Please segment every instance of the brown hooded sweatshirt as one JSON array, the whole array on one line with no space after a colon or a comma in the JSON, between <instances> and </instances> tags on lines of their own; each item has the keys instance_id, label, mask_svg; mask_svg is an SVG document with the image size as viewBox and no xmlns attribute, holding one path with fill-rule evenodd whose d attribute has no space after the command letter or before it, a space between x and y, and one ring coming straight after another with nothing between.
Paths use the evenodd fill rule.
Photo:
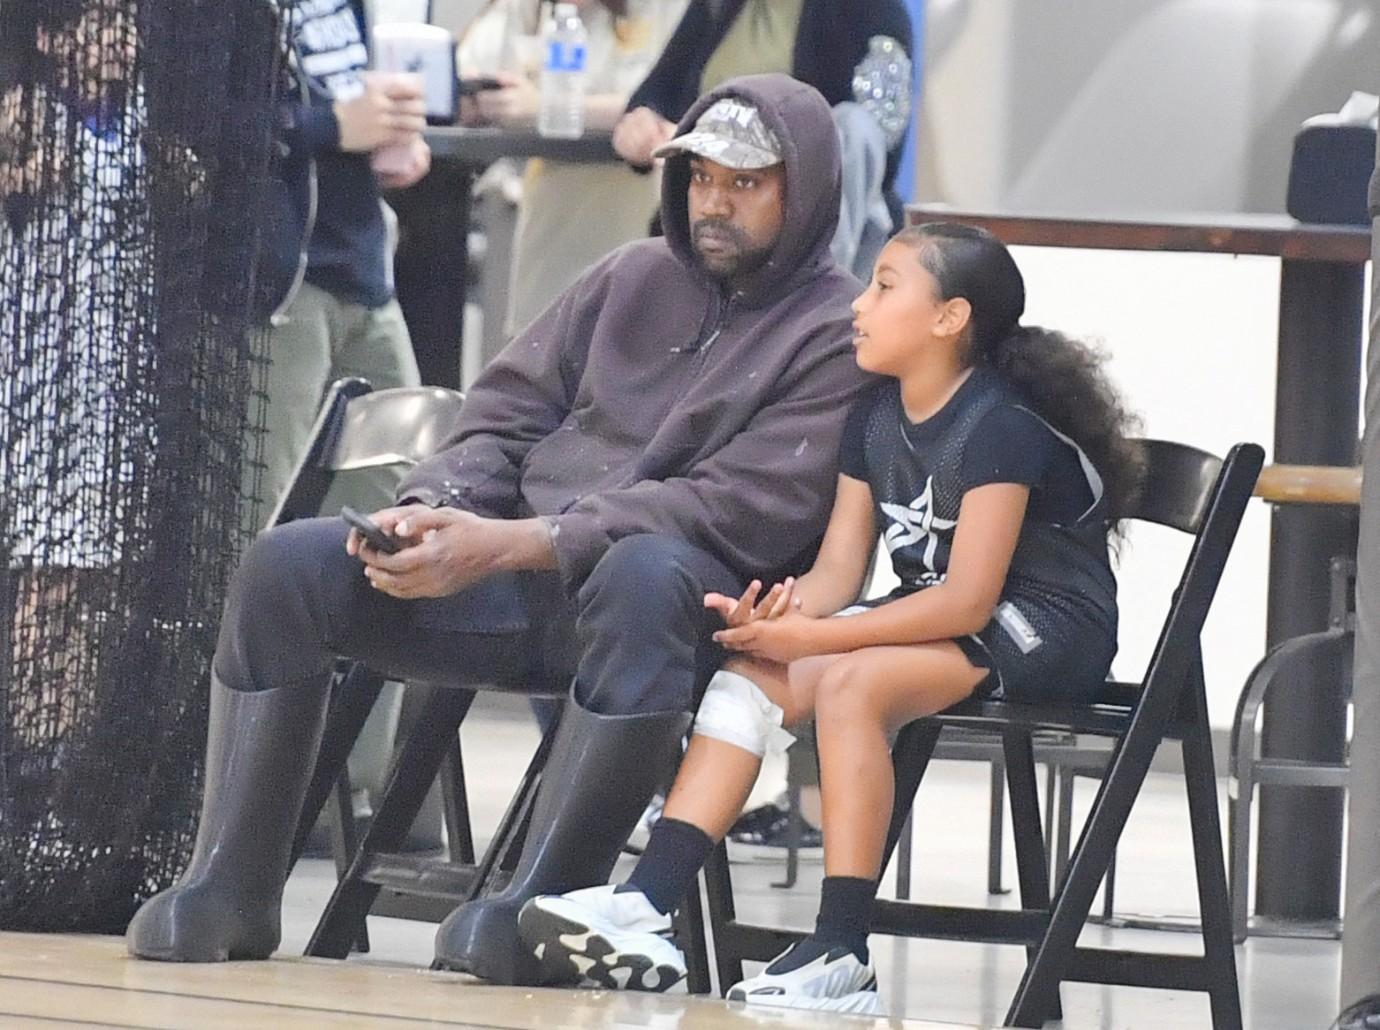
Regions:
<instances>
[{"instance_id":1,"label":"brown hooded sweatshirt","mask_svg":"<svg viewBox=\"0 0 1380 1030\"><path fill-rule=\"evenodd\" d=\"M684 133L717 98L736 95L756 105L783 145L786 176L784 229L766 265L731 293L699 268L690 240L687 203L688 159L668 160L661 199L665 238L632 242L594 266L487 367L468 394L456 429L443 450L415 468L399 487L398 497L500 517L543 516L549 524L562 577L573 592L610 546L622 537L649 532L682 538L718 557L745 578L802 571L827 522L836 484L838 449L847 408L867 381L852 359L850 302L861 290L856 280L835 265L828 251L839 209L840 157L830 110L816 90L780 74L738 78L700 99L679 126Z\"/></svg>"}]
</instances>

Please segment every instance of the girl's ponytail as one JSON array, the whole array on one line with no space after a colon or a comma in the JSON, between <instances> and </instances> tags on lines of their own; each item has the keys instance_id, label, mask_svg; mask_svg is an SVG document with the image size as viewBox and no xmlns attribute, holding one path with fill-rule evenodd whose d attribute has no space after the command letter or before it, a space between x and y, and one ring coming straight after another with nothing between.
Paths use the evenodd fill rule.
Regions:
<instances>
[{"instance_id":1,"label":"girl's ponytail","mask_svg":"<svg viewBox=\"0 0 1380 1030\"><path fill-rule=\"evenodd\" d=\"M1129 413L1105 372L1106 355L1096 348L1056 331L1039 327L1018 325L1003 337L989 343L983 354L975 356L979 363L990 365L1023 396L1032 409L1059 431L1079 444L1101 475L1113 510L1125 510L1138 494L1143 472L1138 453L1127 440L1138 427L1137 420Z\"/></svg>"}]
</instances>

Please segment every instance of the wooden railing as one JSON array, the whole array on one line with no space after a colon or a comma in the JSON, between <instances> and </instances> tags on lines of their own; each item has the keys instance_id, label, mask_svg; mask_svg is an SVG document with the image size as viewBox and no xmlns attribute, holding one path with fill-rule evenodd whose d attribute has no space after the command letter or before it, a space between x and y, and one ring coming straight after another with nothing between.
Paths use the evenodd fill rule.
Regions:
<instances>
[{"instance_id":1,"label":"wooden railing","mask_svg":"<svg viewBox=\"0 0 1380 1030\"><path fill-rule=\"evenodd\" d=\"M1271 503L1306 504L1359 505L1362 485L1362 467L1273 464L1262 469L1253 494Z\"/></svg>"}]
</instances>

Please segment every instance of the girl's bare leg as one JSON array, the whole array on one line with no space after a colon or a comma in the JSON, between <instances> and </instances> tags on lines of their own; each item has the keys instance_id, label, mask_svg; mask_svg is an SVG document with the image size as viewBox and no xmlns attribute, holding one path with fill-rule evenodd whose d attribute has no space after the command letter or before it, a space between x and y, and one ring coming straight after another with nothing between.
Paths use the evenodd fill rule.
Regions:
<instances>
[{"instance_id":1,"label":"girl's bare leg","mask_svg":"<svg viewBox=\"0 0 1380 1030\"><path fill-rule=\"evenodd\" d=\"M716 842L724 837L741 812L760 770L762 759L751 752L726 742L694 734L662 814L698 827ZM775 703L783 709L785 725L790 726L806 720L813 714L815 690L823 674L840 656L830 655L802 659L787 666L753 659L734 659L724 667L751 680Z\"/></svg>"},{"instance_id":2,"label":"girl's bare leg","mask_svg":"<svg viewBox=\"0 0 1380 1030\"><path fill-rule=\"evenodd\" d=\"M910 721L943 710L968 697L988 672L972 665L964 653L951 641L916 646L867 648L838 657L823 671L815 691L817 736L820 750L826 876L878 880L894 797L894 780L888 737Z\"/></svg>"}]
</instances>

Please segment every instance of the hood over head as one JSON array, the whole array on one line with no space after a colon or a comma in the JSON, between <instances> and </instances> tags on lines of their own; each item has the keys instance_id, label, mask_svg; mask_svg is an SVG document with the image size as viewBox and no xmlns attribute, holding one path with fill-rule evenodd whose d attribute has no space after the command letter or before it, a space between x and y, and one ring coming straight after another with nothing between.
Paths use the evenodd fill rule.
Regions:
<instances>
[{"instance_id":1,"label":"hood over head","mask_svg":"<svg viewBox=\"0 0 1380 1030\"><path fill-rule=\"evenodd\" d=\"M841 160L837 134L829 105L815 88L783 74L763 74L734 78L699 99L678 125L677 138L692 133L701 115L723 98L736 98L756 108L782 154L786 182L785 213L781 234L766 264L741 287L748 304L767 302L799 281L835 264L829 250L837 226L841 196ZM698 270L700 266L691 241L688 216L689 154L677 151L667 159L662 187L661 213L663 230L673 252L685 264Z\"/></svg>"}]
</instances>

